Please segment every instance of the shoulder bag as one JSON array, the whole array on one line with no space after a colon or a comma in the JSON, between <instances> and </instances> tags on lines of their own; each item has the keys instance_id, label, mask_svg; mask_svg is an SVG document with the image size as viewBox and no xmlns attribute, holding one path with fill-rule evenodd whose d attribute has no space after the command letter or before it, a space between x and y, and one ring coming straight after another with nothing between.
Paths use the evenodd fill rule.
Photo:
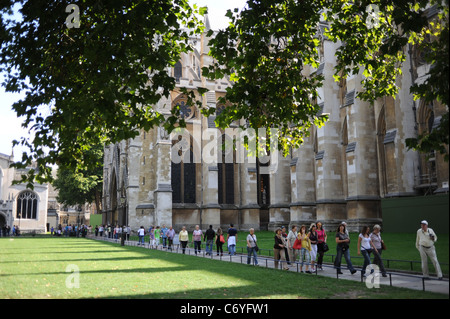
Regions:
<instances>
[{"instance_id":1,"label":"shoulder bag","mask_svg":"<svg viewBox=\"0 0 450 319\"><path fill-rule=\"evenodd\" d=\"M259 247L257 246L256 242L253 238L253 236L251 236L252 239L255 244L255 247L254 248L257 253L259 251Z\"/></svg>"}]
</instances>

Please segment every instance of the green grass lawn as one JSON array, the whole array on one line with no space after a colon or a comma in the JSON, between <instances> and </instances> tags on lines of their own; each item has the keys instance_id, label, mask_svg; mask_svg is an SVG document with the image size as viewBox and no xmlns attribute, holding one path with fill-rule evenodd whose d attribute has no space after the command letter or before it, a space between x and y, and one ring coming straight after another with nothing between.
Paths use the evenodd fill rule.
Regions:
<instances>
[{"instance_id":1,"label":"green grass lawn","mask_svg":"<svg viewBox=\"0 0 450 319\"><path fill-rule=\"evenodd\" d=\"M252 266L159 251L145 249L80 238L24 238L0 238L0 298L156 298L186 299L199 298L272 298L277 299L320 298L449 298L444 295L383 286L379 289L369 289L362 283ZM72 280L74 267L79 269L79 288L69 288L77 282Z\"/></svg>"},{"instance_id":2,"label":"green grass lawn","mask_svg":"<svg viewBox=\"0 0 450 319\"><path fill-rule=\"evenodd\" d=\"M386 244L387 250L382 252L382 256L385 261L385 266L392 270L404 270L417 272L421 272L420 256L418 251L415 247L416 234L408 233L382 233L382 237ZM438 240L435 246L439 262L444 275L448 277L449 273L449 236L446 234L438 235ZM270 231L259 231L255 232L260 250L259 254L266 256L273 256L274 232ZM358 233L350 233L351 240L350 249L353 264L357 266L362 266L363 262L362 257L357 255L357 247ZM336 255L335 232L328 232L328 238L327 243L331 249L325 254L324 261L330 263L335 259L330 255ZM249 232L238 232L237 253L246 253L246 238ZM434 274L434 268L430 262L430 273ZM132 240L138 240L137 236L132 236ZM405 261L417 261L412 264L412 270L410 262ZM224 250L227 251L226 245L223 245ZM190 240L192 240L192 233L190 233ZM202 242L202 247L205 247L204 242ZM148 242L148 236L144 239ZM395 260L403 260L401 261L393 261Z\"/></svg>"}]
</instances>

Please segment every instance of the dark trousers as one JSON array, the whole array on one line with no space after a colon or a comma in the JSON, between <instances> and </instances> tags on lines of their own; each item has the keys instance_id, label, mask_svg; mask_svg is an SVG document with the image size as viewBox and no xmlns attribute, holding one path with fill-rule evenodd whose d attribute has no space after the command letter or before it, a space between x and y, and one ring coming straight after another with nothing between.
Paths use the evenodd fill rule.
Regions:
<instances>
[{"instance_id":1,"label":"dark trousers","mask_svg":"<svg viewBox=\"0 0 450 319\"><path fill-rule=\"evenodd\" d=\"M384 266L383 262L381 258L382 249L381 248L376 250L378 250L378 254L376 251L373 251L374 255L373 264L376 264L379 268L382 274L386 274L386 270Z\"/></svg>"},{"instance_id":2,"label":"dark trousers","mask_svg":"<svg viewBox=\"0 0 450 319\"><path fill-rule=\"evenodd\" d=\"M323 250L324 243L319 243L317 244L318 252L317 264L320 268L323 263L324 249Z\"/></svg>"},{"instance_id":3,"label":"dark trousers","mask_svg":"<svg viewBox=\"0 0 450 319\"><path fill-rule=\"evenodd\" d=\"M185 250L188 242L186 241L180 241L182 249L182 253L185 254Z\"/></svg>"},{"instance_id":4,"label":"dark trousers","mask_svg":"<svg viewBox=\"0 0 450 319\"><path fill-rule=\"evenodd\" d=\"M216 242L217 252L218 255L220 249L220 253L224 254L223 253L223 243L219 242Z\"/></svg>"}]
</instances>

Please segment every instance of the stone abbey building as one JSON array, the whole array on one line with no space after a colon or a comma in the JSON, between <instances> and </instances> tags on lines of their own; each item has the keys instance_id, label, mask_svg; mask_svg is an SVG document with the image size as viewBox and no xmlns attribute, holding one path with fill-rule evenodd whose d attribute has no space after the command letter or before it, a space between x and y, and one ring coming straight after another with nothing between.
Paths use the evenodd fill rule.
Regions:
<instances>
[{"instance_id":1,"label":"stone abbey building","mask_svg":"<svg viewBox=\"0 0 450 319\"><path fill-rule=\"evenodd\" d=\"M205 118L195 106L186 105L186 98L176 88L168 99L163 98L153 107L160 112L168 114L173 106L179 105L190 134L170 135L160 127L141 132L138 137L105 147L103 205L103 224L128 224L134 231L142 225L147 228L151 225L171 225L178 231L184 224L190 230L198 223L203 230L209 225L225 227L232 223L243 231L252 227L257 230L272 229L280 225L307 224L319 220L323 222L326 228L333 229L344 219L352 232L364 225L382 224L384 218L380 203L383 198L428 195L448 191L448 164L438 152L427 159L425 155L406 148L405 139L433 129L438 125L442 114L448 111L448 107L437 102L429 104L414 100L410 90L411 85L423 80L429 67L421 57L421 53L413 46L404 47L408 57L402 68L402 75L397 81L400 90L395 99L388 97L379 99L372 105L356 98L356 93L361 89L362 71L339 83L334 81L335 53L339 45L327 40L323 35L318 35L321 41L320 54L320 67L314 71L321 72L325 78L318 102L323 112L329 113L329 121L321 128L313 127L304 144L285 158L280 153L274 170L268 161L243 159L236 151L217 151L217 159L232 158L231 161L205 161L204 153L209 152L208 143L215 138L226 137L218 140L220 145L230 138L225 131L215 128L214 117ZM207 36L203 35L190 40L194 50L184 55L172 70L178 86L194 90L200 86L209 89L202 102L220 112L222 106L216 101L232 83L226 79L211 81L201 76L201 68L211 63ZM184 153L174 145L185 143L190 152ZM170 160L178 154L184 156L182 161ZM206 139L201 132L209 132Z\"/></svg>"}]
</instances>

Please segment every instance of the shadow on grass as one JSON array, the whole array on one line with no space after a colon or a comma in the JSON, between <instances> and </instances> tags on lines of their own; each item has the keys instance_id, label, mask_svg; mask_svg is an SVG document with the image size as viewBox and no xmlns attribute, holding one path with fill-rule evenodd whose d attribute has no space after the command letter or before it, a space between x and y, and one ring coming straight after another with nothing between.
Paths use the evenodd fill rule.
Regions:
<instances>
[{"instance_id":1,"label":"shadow on grass","mask_svg":"<svg viewBox=\"0 0 450 319\"><path fill-rule=\"evenodd\" d=\"M48 251L49 256L64 253L64 257L74 253L74 259L66 258L62 260L52 259L55 263L65 264L70 263L98 262L97 266L111 269L92 269L89 265L80 267L80 276L86 276L87 287L78 291L76 298L87 298L89 293L95 293L96 286L92 282L105 279L102 285L109 287L117 283L109 280L103 275L110 275L119 274L119 281L125 280L129 285L137 285L151 283L147 286L157 285L161 291L152 292L148 289L137 289L136 294L132 293L132 289L112 292L104 290L98 294L98 298L175 299L195 299L256 298L329 298L348 298L355 295L360 298L422 298L426 297L435 298L436 294L423 294L404 289L387 287L376 291L367 289L364 284L278 270L239 264L163 251L151 250L140 247L124 246L107 242L98 242L92 243L89 239L84 239L82 244L74 246L84 250ZM35 277L62 276L68 276L67 271L50 271L44 268L36 272L30 271L26 273L2 273L0 277L4 280L14 280L15 276L19 276L26 280L30 277L32 283ZM96 255L101 253L108 254L119 252L133 255L102 258L92 258L92 254ZM41 254L40 248L47 250L48 246L44 245L35 249L37 254ZM34 264L44 262L46 266L50 260L34 260ZM153 267L147 267L144 263L151 260ZM86 246L92 246L95 250L85 250ZM163 284L172 285L166 289L161 288ZM57 297L65 296L63 289ZM197 271L195 279L191 271ZM81 254L86 254L86 258L82 258ZM222 276L216 278L213 273ZM135 274L128 278L126 274ZM160 260L162 265L156 264ZM109 262L102 265L102 261ZM207 282L210 275L211 282ZM138 264L131 263L136 260Z\"/></svg>"}]
</instances>

